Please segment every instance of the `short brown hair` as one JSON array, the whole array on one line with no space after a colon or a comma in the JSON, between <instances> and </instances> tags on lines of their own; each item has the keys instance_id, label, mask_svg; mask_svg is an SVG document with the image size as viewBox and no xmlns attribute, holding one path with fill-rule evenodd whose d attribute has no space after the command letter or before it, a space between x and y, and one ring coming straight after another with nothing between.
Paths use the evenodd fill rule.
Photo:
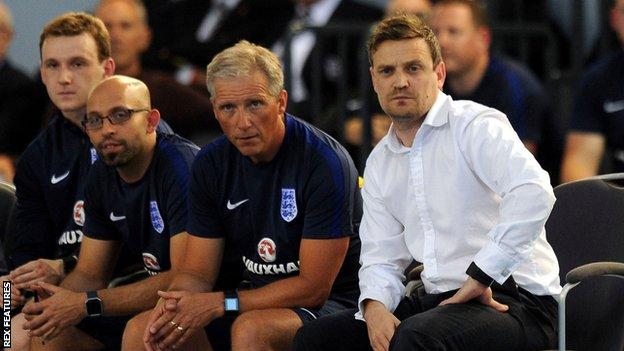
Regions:
<instances>
[{"instance_id":1,"label":"short brown hair","mask_svg":"<svg viewBox=\"0 0 624 351\"><path fill-rule=\"evenodd\" d=\"M44 42L48 37L71 36L77 36L83 33L88 33L93 37L98 49L98 57L101 62L111 56L111 47L109 34L105 26L101 20L93 16L83 12L69 12L54 19L46 24L40 36L40 41L39 45L40 51L40 58L42 53L41 50Z\"/></svg>"},{"instance_id":2,"label":"short brown hair","mask_svg":"<svg viewBox=\"0 0 624 351\"><path fill-rule=\"evenodd\" d=\"M395 41L413 39L423 39L428 46L432 59L434 68L442 61L442 57L439 43L433 31L420 19L415 15L403 13L385 19L376 25L368 41L368 54L371 67L373 64L372 57L382 42L389 40Z\"/></svg>"},{"instance_id":3,"label":"short brown hair","mask_svg":"<svg viewBox=\"0 0 624 351\"><path fill-rule=\"evenodd\" d=\"M438 0L434 2L434 6L455 5L463 5L469 8L472 15L474 25L477 27L489 27L487 12L487 8L484 2L480 0Z\"/></svg>"}]
</instances>

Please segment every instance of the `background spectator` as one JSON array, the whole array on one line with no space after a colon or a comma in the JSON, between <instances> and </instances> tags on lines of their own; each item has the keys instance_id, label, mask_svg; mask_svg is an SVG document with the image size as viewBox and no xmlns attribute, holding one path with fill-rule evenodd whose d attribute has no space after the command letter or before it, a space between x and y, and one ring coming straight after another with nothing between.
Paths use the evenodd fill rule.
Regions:
<instances>
[{"instance_id":1,"label":"background spectator","mask_svg":"<svg viewBox=\"0 0 624 351\"><path fill-rule=\"evenodd\" d=\"M620 49L616 53L597 62L586 71L581 81L570 123L570 129L567 135L565 151L562 164L561 181L566 182L595 175L602 171L624 172L624 52ZM612 28L617 34L621 44L624 44L624 0L616 0L610 11L610 23ZM606 162L600 165L607 151Z\"/></svg>"},{"instance_id":2,"label":"background spectator","mask_svg":"<svg viewBox=\"0 0 624 351\"><path fill-rule=\"evenodd\" d=\"M112 55L116 65L116 73L137 78L145 83L149 88L153 105L161 112L163 119L167 121L176 133L203 144L221 132L213 116L212 109L207 92L201 93L179 83L168 73L144 68L141 61L141 54L146 51L150 44L151 38L151 32L148 26L146 10L141 0L102 0L95 9L95 15L104 22L111 36Z\"/></svg>"},{"instance_id":3,"label":"background spectator","mask_svg":"<svg viewBox=\"0 0 624 351\"><path fill-rule=\"evenodd\" d=\"M33 81L9 62L6 56L13 37L13 22L11 12L4 3L0 1L0 180L12 182L15 170L13 164L29 143L39 131L41 124L40 118L42 101L41 95Z\"/></svg>"}]
</instances>

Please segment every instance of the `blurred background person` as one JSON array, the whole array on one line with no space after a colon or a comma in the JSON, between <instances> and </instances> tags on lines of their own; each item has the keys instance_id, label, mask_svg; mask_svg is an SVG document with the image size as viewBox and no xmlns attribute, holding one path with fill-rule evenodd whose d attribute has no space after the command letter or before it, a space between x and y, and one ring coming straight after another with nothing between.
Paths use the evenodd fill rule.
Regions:
<instances>
[{"instance_id":1,"label":"blurred background person","mask_svg":"<svg viewBox=\"0 0 624 351\"><path fill-rule=\"evenodd\" d=\"M567 182L592 176L606 172L624 172L624 54L622 46L617 52L600 60L587 69L581 80L570 122L562 164L561 181ZM621 45L624 45L624 0L615 0L610 10L609 17L611 27L617 34Z\"/></svg>"},{"instance_id":2,"label":"blurred background person","mask_svg":"<svg viewBox=\"0 0 624 351\"><path fill-rule=\"evenodd\" d=\"M358 58L365 54L363 45L356 35L351 35L345 50L345 56L340 56L338 36L350 35L348 28L338 32L330 30L326 32L306 30L306 27L315 27L328 28L334 26L365 26L381 19L383 12L378 8L365 3L352 0L295 0L294 15L280 40L273 45L272 51L276 53L282 62L286 62L286 38L290 35L290 65L285 67L285 74L289 82L289 109L293 115L314 123L331 134L336 135L336 122L333 110L341 108L337 104L338 85L342 83L346 84L348 91L353 94L357 93L358 71ZM313 95L316 88L313 82L319 79L320 92L318 101L314 101ZM314 72L315 59L319 63L320 72Z\"/></svg>"},{"instance_id":3,"label":"blurred background person","mask_svg":"<svg viewBox=\"0 0 624 351\"><path fill-rule=\"evenodd\" d=\"M497 109L506 114L510 122L527 148L535 155L540 139L543 119L548 118L547 99L543 88L535 76L525 67L518 62L490 55L490 47L492 34L489 27L485 5L481 1L459 0L441 0L434 3L430 24L440 42L443 58L447 68L447 78L443 91L457 100L471 100Z\"/></svg>"},{"instance_id":4,"label":"blurred background person","mask_svg":"<svg viewBox=\"0 0 624 351\"><path fill-rule=\"evenodd\" d=\"M243 39L269 48L284 31L293 14L294 5L292 0L163 0L145 2L150 24L154 34L152 44L144 58L146 66L174 72L178 81L205 94L205 67L217 53Z\"/></svg>"},{"instance_id":5,"label":"blurred background person","mask_svg":"<svg viewBox=\"0 0 624 351\"><path fill-rule=\"evenodd\" d=\"M430 0L388 0L385 11L386 16L390 16L402 12L404 12L416 15L423 19L427 19L429 16L431 11L432 3Z\"/></svg>"},{"instance_id":6,"label":"blurred background person","mask_svg":"<svg viewBox=\"0 0 624 351\"><path fill-rule=\"evenodd\" d=\"M178 83L173 76L166 72L143 68L141 55L148 49L151 41L151 31L148 25L146 8L141 0L101 0L95 10L95 15L104 22L111 36L112 57L115 61L117 74L133 77L145 82L149 89L153 105L158 108L175 132L200 144L204 144L220 134L220 130L213 117L212 108L208 95L200 93L191 88Z\"/></svg>"},{"instance_id":7,"label":"blurred background person","mask_svg":"<svg viewBox=\"0 0 624 351\"><path fill-rule=\"evenodd\" d=\"M42 96L34 82L9 62L6 56L13 37L13 21L10 9L0 0L0 181L13 182L15 170L15 162L31 140L35 137L41 127L41 116Z\"/></svg>"}]
</instances>

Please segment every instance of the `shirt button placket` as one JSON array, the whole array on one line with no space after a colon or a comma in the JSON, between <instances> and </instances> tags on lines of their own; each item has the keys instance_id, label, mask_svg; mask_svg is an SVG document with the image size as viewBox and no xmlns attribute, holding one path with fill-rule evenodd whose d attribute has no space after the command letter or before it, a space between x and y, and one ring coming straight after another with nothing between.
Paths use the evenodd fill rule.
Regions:
<instances>
[{"instance_id":1,"label":"shirt button placket","mask_svg":"<svg viewBox=\"0 0 624 351\"><path fill-rule=\"evenodd\" d=\"M424 189L424 175L421 138L417 138L414 146L410 154L410 176L415 195L415 199L421 226L424 235L423 258L423 263L427 268L427 275L431 282L438 278L437 269L437 264L435 254L435 234L432 223L426 205L426 199Z\"/></svg>"}]
</instances>

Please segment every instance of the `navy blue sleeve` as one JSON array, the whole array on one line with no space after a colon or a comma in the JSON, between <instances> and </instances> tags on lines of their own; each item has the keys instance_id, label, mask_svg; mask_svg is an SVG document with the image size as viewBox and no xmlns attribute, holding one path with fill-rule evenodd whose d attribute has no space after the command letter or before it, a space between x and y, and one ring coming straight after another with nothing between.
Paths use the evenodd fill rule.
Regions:
<instances>
[{"instance_id":1,"label":"navy blue sleeve","mask_svg":"<svg viewBox=\"0 0 624 351\"><path fill-rule=\"evenodd\" d=\"M188 230L189 234L201 237L212 238L220 238L224 236L224 230L219 215L216 196L217 190L216 168L211 164L210 159L206 153L202 150L193 164L192 168L188 194L189 204L189 221Z\"/></svg>"},{"instance_id":2,"label":"navy blue sleeve","mask_svg":"<svg viewBox=\"0 0 624 351\"><path fill-rule=\"evenodd\" d=\"M51 230L54 226L48 210L40 179L42 175L35 170L41 170L43 162L37 152L30 152L30 147L24 154L18 164L15 179L17 201L16 206L15 224L14 228L6 233L6 249L9 260L9 268L13 269L38 258L52 258L56 247L54 234Z\"/></svg>"},{"instance_id":3,"label":"navy blue sleeve","mask_svg":"<svg viewBox=\"0 0 624 351\"><path fill-rule=\"evenodd\" d=\"M349 162L349 157L343 149L333 149L322 143L318 151L318 158L312 168L312 173L305 191L305 216L302 237L310 239L323 239L343 237L352 235L352 223L354 191L357 180L357 174L354 170L352 162Z\"/></svg>"},{"instance_id":4,"label":"navy blue sleeve","mask_svg":"<svg viewBox=\"0 0 624 351\"><path fill-rule=\"evenodd\" d=\"M575 102L574 109L570 120L569 129L572 130L587 132L596 132L606 134L605 125L603 122L605 120L600 98L602 90L599 86L598 78L589 72L582 78Z\"/></svg>"},{"instance_id":5,"label":"navy blue sleeve","mask_svg":"<svg viewBox=\"0 0 624 351\"><path fill-rule=\"evenodd\" d=\"M100 164L102 161L97 162L89 173L85 188L85 206L84 204L85 216L84 235L92 239L121 241L122 239L120 234L115 228L109 218L110 213L106 213L106 209L103 203L106 198L104 194L106 190L106 183L101 175L105 172L105 168Z\"/></svg>"},{"instance_id":6,"label":"navy blue sleeve","mask_svg":"<svg viewBox=\"0 0 624 351\"><path fill-rule=\"evenodd\" d=\"M545 118L549 118L548 113L549 115L545 92L538 86L533 86L530 84L526 84L527 93L522 111L526 125L526 131L525 140L529 140L538 143L541 141L542 135L542 128L544 124Z\"/></svg>"},{"instance_id":7,"label":"navy blue sleeve","mask_svg":"<svg viewBox=\"0 0 624 351\"><path fill-rule=\"evenodd\" d=\"M178 150L169 144L164 150L168 157L169 164L165 171L162 189L165 201L164 207L166 212L165 214L169 227L170 237L183 232L187 231L188 209L187 198L188 200L188 193L189 173L195 152L189 148L187 149Z\"/></svg>"}]
</instances>

